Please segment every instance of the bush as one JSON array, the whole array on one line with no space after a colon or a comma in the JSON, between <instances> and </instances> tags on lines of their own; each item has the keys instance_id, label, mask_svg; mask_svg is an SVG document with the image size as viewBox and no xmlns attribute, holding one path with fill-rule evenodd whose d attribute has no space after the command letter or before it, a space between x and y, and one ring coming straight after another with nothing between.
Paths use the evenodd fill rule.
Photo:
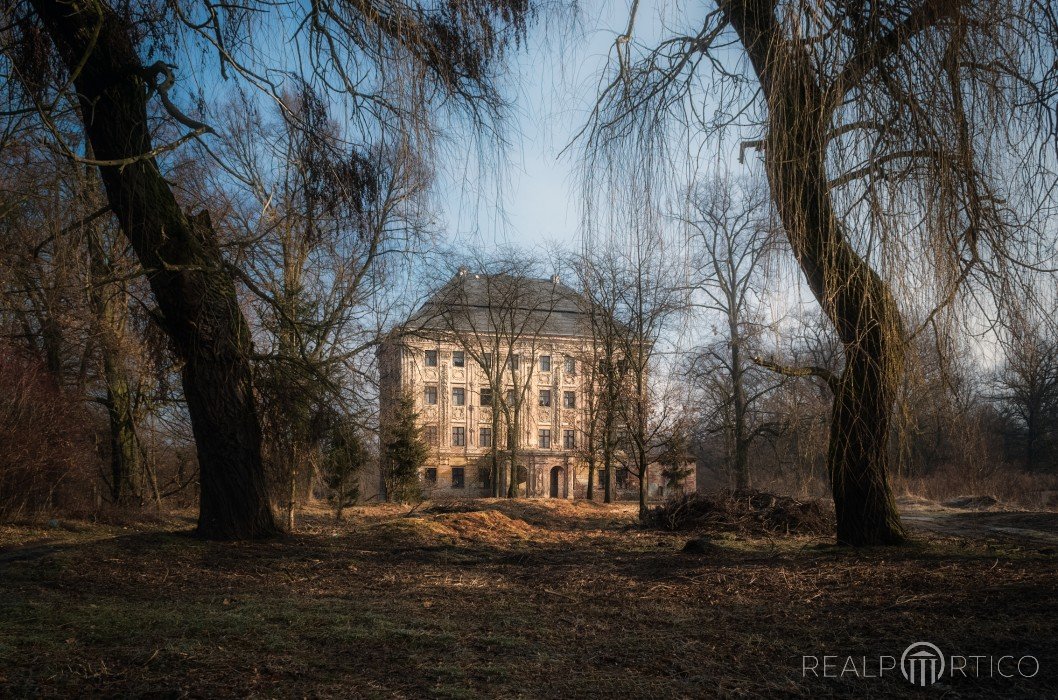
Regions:
<instances>
[{"instance_id":1,"label":"bush","mask_svg":"<svg viewBox=\"0 0 1058 700\"><path fill-rule=\"evenodd\" d=\"M48 373L41 362L12 348L0 346L0 518L15 518L57 508L85 506L93 466L97 459L92 446L89 415L79 398L66 395Z\"/></svg>"}]
</instances>

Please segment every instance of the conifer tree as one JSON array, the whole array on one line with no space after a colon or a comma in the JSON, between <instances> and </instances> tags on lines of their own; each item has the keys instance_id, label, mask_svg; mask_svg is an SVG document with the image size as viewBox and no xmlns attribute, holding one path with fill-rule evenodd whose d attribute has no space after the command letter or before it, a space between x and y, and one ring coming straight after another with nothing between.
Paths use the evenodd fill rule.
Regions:
<instances>
[{"instance_id":1,"label":"conifer tree","mask_svg":"<svg viewBox=\"0 0 1058 700\"><path fill-rule=\"evenodd\" d=\"M329 499L335 510L335 520L342 521L344 509L355 504L359 496L358 476L367 460L367 452L360 434L355 425L343 422L334 428L330 443L323 457L322 468Z\"/></svg>"},{"instance_id":2,"label":"conifer tree","mask_svg":"<svg viewBox=\"0 0 1058 700\"><path fill-rule=\"evenodd\" d=\"M406 502L417 499L420 494L418 476L429 454L428 446L422 438L413 397L407 394L403 394L394 408L394 414L385 439L382 466L382 478L386 501Z\"/></svg>"}]
</instances>

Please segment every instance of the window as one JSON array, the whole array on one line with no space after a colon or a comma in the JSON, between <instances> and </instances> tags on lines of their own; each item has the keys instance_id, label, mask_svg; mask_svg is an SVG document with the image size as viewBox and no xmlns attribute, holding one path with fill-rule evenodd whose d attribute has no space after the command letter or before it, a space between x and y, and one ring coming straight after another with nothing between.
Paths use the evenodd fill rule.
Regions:
<instances>
[{"instance_id":1,"label":"window","mask_svg":"<svg viewBox=\"0 0 1058 700\"><path fill-rule=\"evenodd\" d=\"M563 404L564 408L576 408L576 395L574 391L564 391L563 396Z\"/></svg>"},{"instance_id":2,"label":"window","mask_svg":"<svg viewBox=\"0 0 1058 700\"><path fill-rule=\"evenodd\" d=\"M573 449L576 447L575 440L575 430L571 429L567 429L563 431L563 447L566 449Z\"/></svg>"},{"instance_id":3,"label":"window","mask_svg":"<svg viewBox=\"0 0 1058 700\"><path fill-rule=\"evenodd\" d=\"M576 375L576 361L574 357L568 356L565 359L565 373L568 375Z\"/></svg>"},{"instance_id":4,"label":"window","mask_svg":"<svg viewBox=\"0 0 1058 700\"><path fill-rule=\"evenodd\" d=\"M460 368L465 366L465 351L453 351L452 356L452 363L453 367L460 367Z\"/></svg>"},{"instance_id":5,"label":"window","mask_svg":"<svg viewBox=\"0 0 1058 700\"><path fill-rule=\"evenodd\" d=\"M438 354L437 350L425 350L425 366L430 367L436 367L438 364Z\"/></svg>"},{"instance_id":6,"label":"window","mask_svg":"<svg viewBox=\"0 0 1058 700\"><path fill-rule=\"evenodd\" d=\"M629 481L630 473L627 468L618 468L616 476L616 484L618 488L624 489L629 488L630 484Z\"/></svg>"},{"instance_id":7,"label":"window","mask_svg":"<svg viewBox=\"0 0 1058 700\"><path fill-rule=\"evenodd\" d=\"M437 482L437 468L426 468L425 473L425 480L427 483L435 485Z\"/></svg>"},{"instance_id":8,"label":"window","mask_svg":"<svg viewBox=\"0 0 1058 700\"><path fill-rule=\"evenodd\" d=\"M548 429L540 429L539 432L539 447L543 449L549 449L551 446L551 431Z\"/></svg>"},{"instance_id":9,"label":"window","mask_svg":"<svg viewBox=\"0 0 1058 700\"><path fill-rule=\"evenodd\" d=\"M549 407L551 404L551 391L547 389L539 390L539 406Z\"/></svg>"},{"instance_id":10,"label":"window","mask_svg":"<svg viewBox=\"0 0 1058 700\"><path fill-rule=\"evenodd\" d=\"M518 370L519 362L519 355L515 354L510 356L509 362L510 368L512 372L516 372Z\"/></svg>"},{"instance_id":11,"label":"window","mask_svg":"<svg viewBox=\"0 0 1058 700\"><path fill-rule=\"evenodd\" d=\"M452 477L452 488L464 488L464 483L465 473L463 467L453 467L451 471Z\"/></svg>"},{"instance_id":12,"label":"window","mask_svg":"<svg viewBox=\"0 0 1058 700\"><path fill-rule=\"evenodd\" d=\"M597 470L597 485L600 487L604 487L606 483L606 474L605 470Z\"/></svg>"},{"instance_id":13,"label":"window","mask_svg":"<svg viewBox=\"0 0 1058 700\"><path fill-rule=\"evenodd\" d=\"M506 398L507 406L512 407L515 405L516 399L516 392L512 389L508 389L506 393Z\"/></svg>"},{"instance_id":14,"label":"window","mask_svg":"<svg viewBox=\"0 0 1058 700\"><path fill-rule=\"evenodd\" d=\"M465 446L465 427L452 427L452 446L460 447Z\"/></svg>"},{"instance_id":15,"label":"window","mask_svg":"<svg viewBox=\"0 0 1058 700\"><path fill-rule=\"evenodd\" d=\"M438 443L438 427L435 425L430 425L425 427L424 432L424 441L429 445L436 446Z\"/></svg>"},{"instance_id":16,"label":"window","mask_svg":"<svg viewBox=\"0 0 1058 700\"><path fill-rule=\"evenodd\" d=\"M480 391L479 400L480 406L492 406L492 388L483 388Z\"/></svg>"},{"instance_id":17,"label":"window","mask_svg":"<svg viewBox=\"0 0 1058 700\"><path fill-rule=\"evenodd\" d=\"M479 447L492 447L492 429L487 427L482 427L479 431Z\"/></svg>"},{"instance_id":18,"label":"window","mask_svg":"<svg viewBox=\"0 0 1058 700\"><path fill-rule=\"evenodd\" d=\"M424 399L426 404L431 405L436 405L438 402L438 388L435 386L426 386L424 389Z\"/></svg>"},{"instance_id":19,"label":"window","mask_svg":"<svg viewBox=\"0 0 1058 700\"><path fill-rule=\"evenodd\" d=\"M456 387L452 389L452 402L454 406L465 406L465 389L462 387Z\"/></svg>"},{"instance_id":20,"label":"window","mask_svg":"<svg viewBox=\"0 0 1058 700\"><path fill-rule=\"evenodd\" d=\"M539 359L540 371L543 372L551 372L551 355L541 355Z\"/></svg>"},{"instance_id":21,"label":"window","mask_svg":"<svg viewBox=\"0 0 1058 700\"><path fill-rule=\"evenodd\" d=\"M492 365L492 353L483 353L483 363L482 365L485 370L491 369Z\"/></svg>"}]
</instances>

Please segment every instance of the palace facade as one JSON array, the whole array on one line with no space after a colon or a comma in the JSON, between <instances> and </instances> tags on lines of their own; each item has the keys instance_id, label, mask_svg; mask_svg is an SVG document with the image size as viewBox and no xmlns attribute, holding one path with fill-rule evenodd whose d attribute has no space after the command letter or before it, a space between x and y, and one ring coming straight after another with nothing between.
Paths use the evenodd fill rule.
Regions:
<instances>
[{"instance_id":1,"label":"palace facade","mask_svg":"<svg viewBox=\"0 0 1058 700\"><path fill-rule=\"evenodd\" d=\"M583 298L556 277L547 280L505 275L474 275L463 269L381 344L378 353L380 373L380 431L384 441L394 408L402 395L413 397L421 431L431 453L420 475L425 498L492 496L492 451L496 445L501 493L507 493L512 469L516 469L519 497L569 499L586 496L588 473L585 451L593 398L592 367L596 363L590 321ZM622 469L613 471L615 495L635 495L635 479ZM653 497L665 493L660 467L649 469L648 494ZM512 464L508 425L519 431ZM600 498L604 476L601 469L595 474ZM693 475L678 490L695 488Z\"/></svg>"},{"instance_id":2,"label":"palace facade","mask_svg":"<svg viewBox=\"0 0 1058 700\"><path fill-rule=\"evenodd\" d=\"M506 431L515 412L520 438L516 452L519 496L570 498L586 489L587 471L582 454L588 372L584 371L591 346L590 328L579 295L555 278L545 280L500 276L472 275L461 269L460 273L379 349L381 426L385 435L387 419L402 392L414 398L424 438L430 448L430 458L421 475L426 496L492 496L491 452L495 441L499 452L499 482L506 492L512 466ZM506 418L494 422L492 412L506 409Z\"/></svg>"}]
</instances>

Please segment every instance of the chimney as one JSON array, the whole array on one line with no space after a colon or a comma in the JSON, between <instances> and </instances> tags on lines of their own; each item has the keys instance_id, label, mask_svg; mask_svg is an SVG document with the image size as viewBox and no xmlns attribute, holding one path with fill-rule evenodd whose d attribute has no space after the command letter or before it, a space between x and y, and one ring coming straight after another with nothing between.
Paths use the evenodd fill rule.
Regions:
<instances>
[{"instance_id":1,"label":"chimney","mask_svg":"<svg viewBox=\"0 0 1058 700\"><path fill-rule=\"evenodd\" d=\"M468 269L466 266L462 265L458 268L458 276L461 277L466 277L467 273L468 273Z\"/></svg>"},{"instance_id":2,"label":"chimney","mask_svg":"<svg viewBox=\"0 0 1058 700\"><path fill-rule=\"evenodd\" d=\"M555 285L559 285L560 283L560 279L559 275L556 274L551 277L551 282Z\"/></svg>"}]
</instances>

